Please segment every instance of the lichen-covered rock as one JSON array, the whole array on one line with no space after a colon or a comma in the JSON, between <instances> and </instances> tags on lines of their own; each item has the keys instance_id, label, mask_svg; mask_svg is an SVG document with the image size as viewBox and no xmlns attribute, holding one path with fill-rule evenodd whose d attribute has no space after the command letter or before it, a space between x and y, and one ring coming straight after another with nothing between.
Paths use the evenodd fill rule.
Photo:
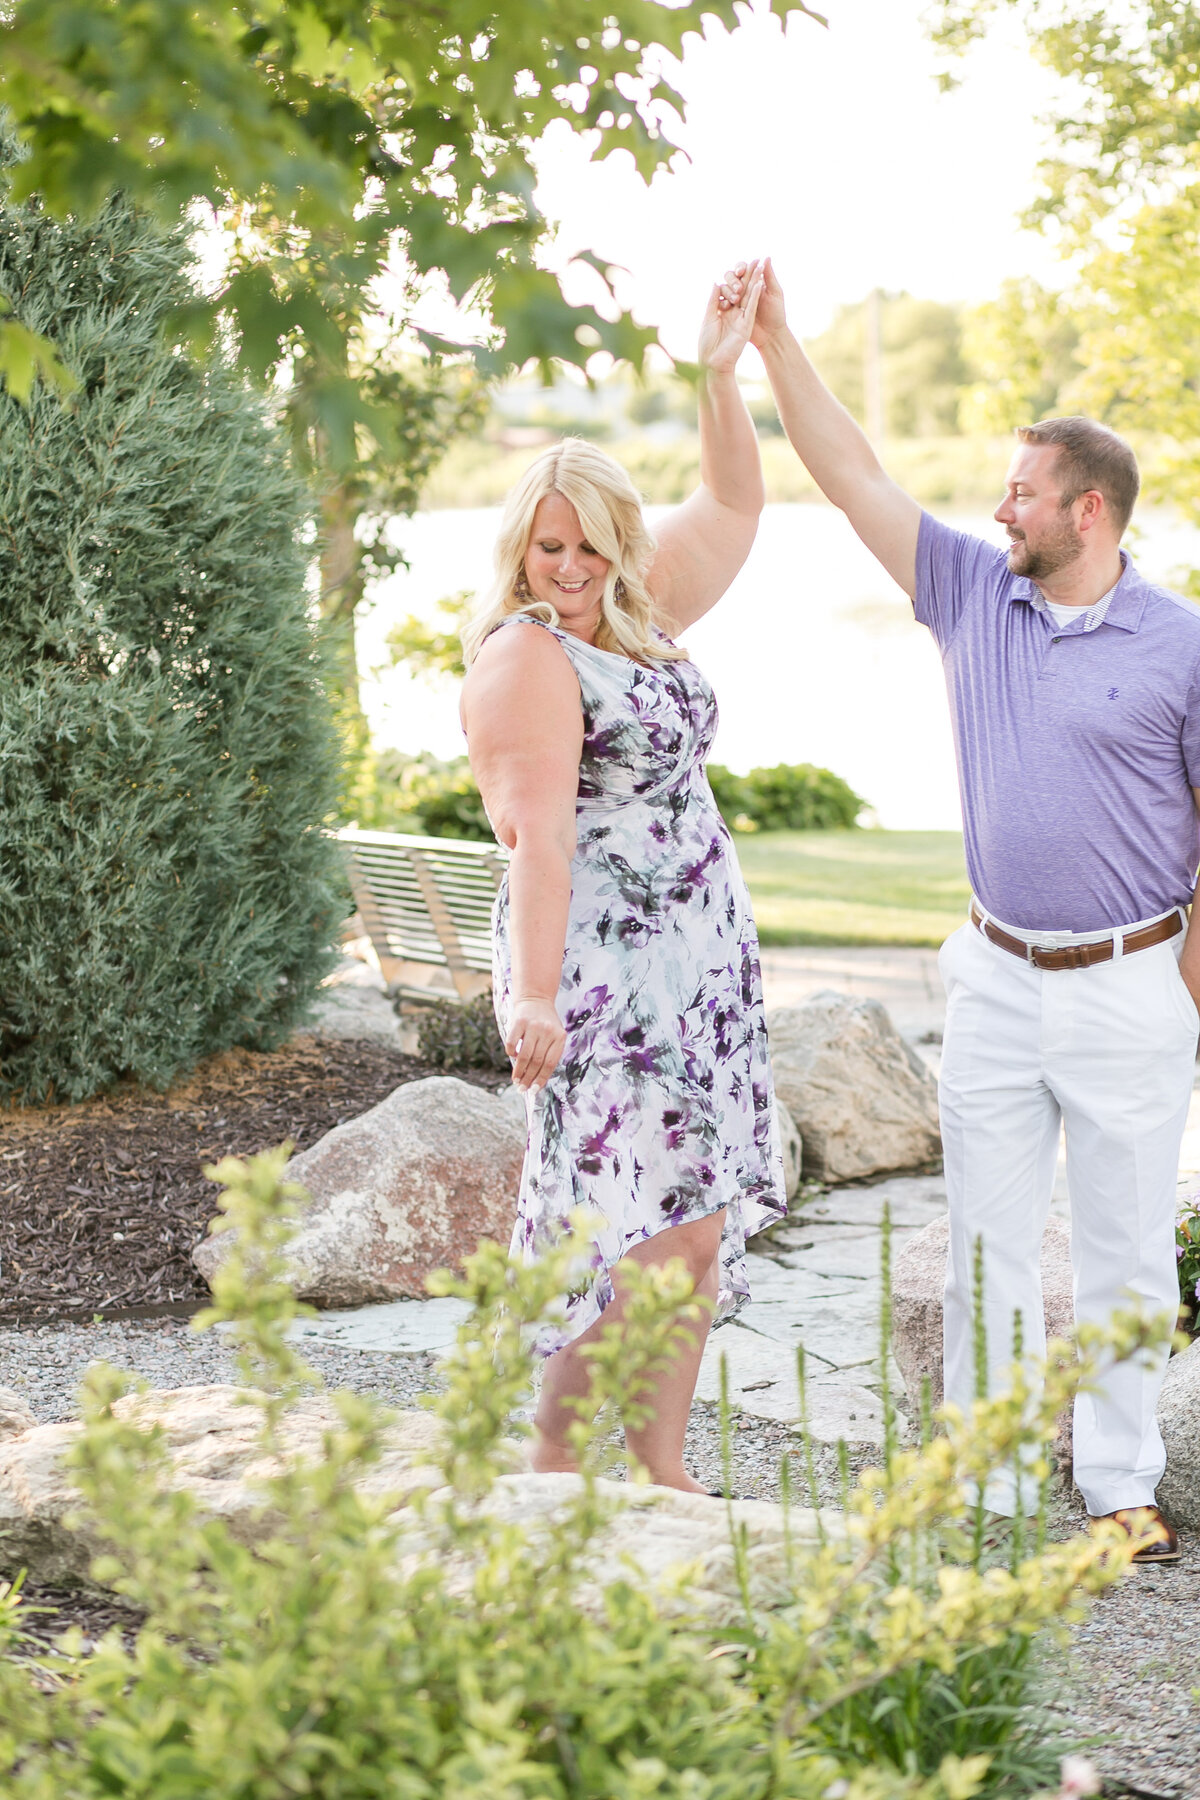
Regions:
<instances>
[{"instance_id":1,"label":"lichen-covered rock","mask_svg":"<svg viewBox=\"0 0 1200 1800\"><path fill-rule=\"evenodd\" d=\"M804 1175L826 1182L839 1183L885 1173L931 1167L941 1158L936 1085L927 1068L894 1027L885 1009L875 1000L857 1000L825 990L800 1005L774 1009L766 1016L776 1091L803 1137Z\"/></svg>"},{"instance_id":2,"label":"lichen-covered rock","mask_svg":"<svg viewBox=\"0 0 1200 1800\"><path fill-rule=\"evenodd\" d=\"M297 1293L323 1306L346 1307L424 1295L426 1277L436 1268L457 1265L488 1236L507 1243L513 1228L525 1141L523 1113L510 1101L452 1077L436 1077L400 1086L380 1104L331 1132L289 1164L288 1178L305 1186L313 1201L290 1248ZM230 1246L229 1233L204 1238L192 1254L196 1267L209 1282Z\"/></svg>"}]
</instances>

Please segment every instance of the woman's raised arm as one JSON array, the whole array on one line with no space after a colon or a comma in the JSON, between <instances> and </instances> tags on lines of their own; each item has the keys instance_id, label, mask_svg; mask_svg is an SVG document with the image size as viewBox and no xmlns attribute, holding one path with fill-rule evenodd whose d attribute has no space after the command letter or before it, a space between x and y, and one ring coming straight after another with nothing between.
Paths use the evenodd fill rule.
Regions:
<instances>
[{"instance_id":1,"label":"woman's raised arm","mask_svg":"<svg viewBox=\"0 0 1200 1800\"><path fill-rule=\"evenodd\" d=\"M497 836L512 852L508 875L511 928L512 1004L505 1045L514 1062L513 1081L523 1091L542 1087L561 1057L566 1036L556 1008L568 917L583 720L579 684L565 652L550 633L532 624L499 630L484 642L464 681L461 710L472 768Z\"/></svg>"},{"instance_id":2,"label":"woman's raised arm","mask_svg":"<svg viewBox=\"0 0 1200 1800\"><path fill-rule=\"evenodd\" d=\"M664 631L683 630L719 601L744 563L755 537L765 496L757 436L736 381L736 365L753 326L763 280L758 265L752 265L735 305L721 305L719 287L713 287L702 325L698 356L702 371L699 390L700 488L656 527L658 548L647 579Z\"/></svg>"}]
</instances>

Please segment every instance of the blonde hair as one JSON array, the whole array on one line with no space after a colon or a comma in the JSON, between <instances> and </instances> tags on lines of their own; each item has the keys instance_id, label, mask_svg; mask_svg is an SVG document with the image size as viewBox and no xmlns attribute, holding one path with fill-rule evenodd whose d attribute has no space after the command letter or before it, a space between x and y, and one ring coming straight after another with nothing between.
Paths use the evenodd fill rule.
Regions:
<instances>
[{"instance_id":1,"label":"blonde hair","mask_svg":"<svg viewBox=\"0 0 1200 1800\"><path fill-rule=\"evenodd\" d=\"M558 493L574 507L590 545L609 561L595 641L598 648L625 654L639 662L683 658L687 652L665 641L655 630L654 603L644 581L656 544L644 520L640 498L626 471L612 458L585 440L567 437L536 459L508 495L494 554L496 579L461 632L465 663L469 666L487 637L505 619L522 612L557 627L560 617L552 604L531 599L524 578L524 564L538 505L549 494Z\"/></svg>"}]
</instances>

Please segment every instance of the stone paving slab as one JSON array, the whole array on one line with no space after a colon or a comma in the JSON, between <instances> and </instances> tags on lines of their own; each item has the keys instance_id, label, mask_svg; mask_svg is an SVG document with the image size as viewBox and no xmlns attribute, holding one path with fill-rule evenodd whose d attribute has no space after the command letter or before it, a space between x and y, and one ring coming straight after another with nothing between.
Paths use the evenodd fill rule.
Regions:
<instances>
[{"instance_id":1,"label":"stone paving slab","mask_svg":"<svg viewBox=\"0 0 1200 1800\"><path fill-rule=\"evenodd\" d=\"M946 1000L937 967L937 952L931 949L888 946L849 947L827 946L764 947L760 953L766 1007L798 1005L820 991L831 989L855 998L871 998L882 1001L902 1035L916 1039L931 1033L941 1034Z\"/></svg>"},{"instance_id":2,"label":"stone paving slab","mask_svg":"<svg viewBox=\"0 0 1200 1800\"><path fill-rule=\"evenodd\" d=\"M296 1320L289 1335L299 1343L309 1338L362 1351L387 1354L411 1354L446 1351L453 1345L458 1327L471 1311L466 1301L450 1298L402 1300L350 1309L320 1311L316 1318Z\"/></svg>"}]
</instances>

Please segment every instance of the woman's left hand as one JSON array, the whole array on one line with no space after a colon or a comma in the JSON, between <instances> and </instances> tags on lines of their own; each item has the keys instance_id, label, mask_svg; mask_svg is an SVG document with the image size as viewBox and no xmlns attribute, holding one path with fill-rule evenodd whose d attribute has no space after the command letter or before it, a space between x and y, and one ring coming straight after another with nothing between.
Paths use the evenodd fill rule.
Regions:
<instances>
[{"instance_id":1,"label":"woman's left hand","mask_svg":"<svg viewBox=\"0 0 1200 1800\"><path fill-rule=\"evenodd\" d=\"M748 341L754 325L758 302L763 290L762 264L756 261L747 266L741 285L740 297L731 305L722 298L719 284L714 285L702 323L698 349L698 359L701 365L712 373L731 373Z\"/></svg>"}]
</instances>

